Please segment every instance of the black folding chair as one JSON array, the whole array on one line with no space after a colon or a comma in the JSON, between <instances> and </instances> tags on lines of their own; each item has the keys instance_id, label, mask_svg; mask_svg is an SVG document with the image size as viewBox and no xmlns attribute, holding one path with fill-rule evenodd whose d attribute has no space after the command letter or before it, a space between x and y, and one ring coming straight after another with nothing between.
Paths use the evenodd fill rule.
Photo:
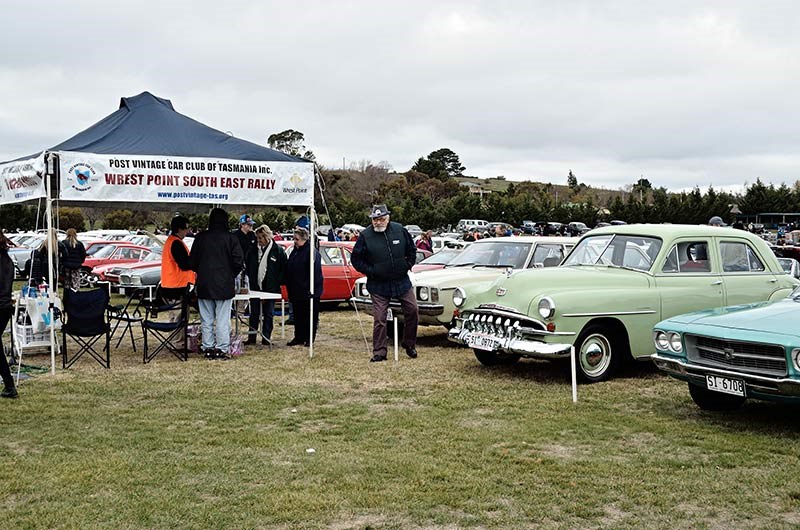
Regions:
<instances>
[{"instance_id":1,"label":"black folding chair","mask_svg":"<svg viewBox=\"0 0 800 530\"><path fill-rule=\"evenodd\" d=\"M144 314L147 307L152 304L152 300L150 296L152 292L150 287L145 287L141 288L133 288L126 303L110 306L108 316L110 324L112 324L111 337L113 340L120 329L122 331L115 347L118 349L127 334L130 339L133 351L136 352L136 339L133 333L133 325L141 323L144 319Z\"/></svg>"},{"instance_id":2,"label":"black folding chair","mask_svg":"<svg viewBox=\"0 0 800 530\"><path fill-rule=\"evenodd\" d=\"M86 352L105 368L110 368L110 328L107 318L107 310L110 297L104 288L86 291L75 291L65 288L63 301L65 318L62 328L63 347L62 352L62 362L64 368L68 368L78 360ZM79 349L71 355L68 352L68 336ZM96 350L94 345L104 337L105 344L102 350L104 355Z\"/></svg>"},{"instance_id":3,"label":"black folding chair","mask_svg":"<svg viewBox=\"0 0 800 530\"><path fill-rule=\"evenodd\" d=\"M188 361L187 335L188 329L189 299L191 286L184 290L177 301L172 302L165 300L160 285L157 289L154 303L147 307L146 315L142 321L142 327L144 342L143 363L148 363L152 360L161 352L165 350L169 351L180 360ZM157 318L165 313L169 314L178 311L178 318L173 321ZM149 338L155 340L156 344L154 348L148 343Z\"/></svg>"}]
</instances>

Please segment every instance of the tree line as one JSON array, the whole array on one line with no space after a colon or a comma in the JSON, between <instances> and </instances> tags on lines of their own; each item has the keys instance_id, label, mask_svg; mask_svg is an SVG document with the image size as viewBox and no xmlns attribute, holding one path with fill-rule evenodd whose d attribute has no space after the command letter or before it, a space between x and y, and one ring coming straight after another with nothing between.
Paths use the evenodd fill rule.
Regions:
<instances>
[{"instance_id":1,"label":"tree line","mask_svg":"<svg viewBox=\"0 0 800 530\"><path fill-rule=\"evenodd\" d=\"M475 193L460 183L466 169L455 152L448 148L440 148L417 160L407 172L395 172L387 162L360 161L341 169L320 167L321 177L315 195L315 206L321 222L340 226L346 223L369 224L368 211L371 204L386 203L392 212L393 220L426 228L452 227L462 218L480 218L492 221L503 221L518 226L525 220L566 222L579 221L591 227L601 221L620 220L630 223L673 223L702 224L716 214L730 224L736 219L731 212L734 204L744 216L765 212L800 212L800 180L792 186L765 184L759 179L738 193L696 188L688 192L671 192L665 187L654 187L649 180L641 177L622 189L613 191L597 189L580 182L571 169L568 173L565 186L550 183L528 182L502 182L502 189L493 189L491 193ZM84 230L98 227L132 229L146 226L165 227L175 212L146 209L113 209L96 207L62 207L57 209L59 228ZM0 208L0 228L28 230L43 226L43 209L33 205L8 205ZM291 129L268 136L267 143L271 148L312 161L316 158L314 153L306 147L303 133ZM300 211L266 207L250 213L256 222L267 224L275 230L291 229ZM201 230L207 223L207 213L188 214L191 226ZM231 226L236 227L238 208L231 207Z\"/></svg>"}]
</instances>

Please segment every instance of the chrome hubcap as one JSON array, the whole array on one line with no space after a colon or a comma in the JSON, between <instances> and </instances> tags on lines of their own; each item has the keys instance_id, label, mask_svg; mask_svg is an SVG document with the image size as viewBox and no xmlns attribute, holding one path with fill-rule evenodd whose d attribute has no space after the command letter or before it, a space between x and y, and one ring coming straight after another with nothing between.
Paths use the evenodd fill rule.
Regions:
<instances>
[{"instance_id":1,"label":"chrome hubcap","mask_svg":"<svg viewBox=\"0 0 800 530\"><path fill-rule=\"evenodd\" d=\"M607 338L600 334L593 334L586 338L581 347L580 354L580 363L582 371L587 375L591 377L595 377L605 372L610 364L611 358L611 347Z\"/></svg>"}]
</instances>

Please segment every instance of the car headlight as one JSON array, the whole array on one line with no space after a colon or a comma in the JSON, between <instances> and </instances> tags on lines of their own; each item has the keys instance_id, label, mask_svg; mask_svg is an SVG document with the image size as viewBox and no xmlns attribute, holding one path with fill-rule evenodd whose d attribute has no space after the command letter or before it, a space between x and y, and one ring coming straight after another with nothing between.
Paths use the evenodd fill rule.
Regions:
<instances>
[{"instance_id":1,"label":"car headlight","mask_svg":"<svg viewBox=\"0 0 800 530\"><path fill-rule=\"evenodd\" d=\"M665 351L669 350L669 340L666 333L662 331L658 330L654 332L654 343L657 350Z\"/></svg>"},{"instance_id":2,"label":"car headlight","mask_svg":"<svg viewBox=\"0 0 800 530\"><path fill-rule=\"evenodd\" d=\"M466 300L466 295L464 291L460 288L456 288L453 293L452 298L453 304L457 307L462 307Z\"/></svg>"},{"instance_id":3,"label":"car headlight","mask_svg":"<svg viewBox=\"0 0 800 530\"><path fill-rule=\"evenodd\" d=\"M431 302L436 303L440 302L439 301L438 290L437 288L431 288L430 291L430 296Z\"/></svg>"},{"instance_id":4,"label":"car headlight","mask_svg":"<svg viewBox=\"0 0 800 530\"><path fill-rule=\"evenodd\" d=\"M800 371L800 349L796 349L798 348L792 350L791 355L792 361L794 365L794 367L796 371Z\"/></svg>"},{"instance_id":5,"label":"car headlight","mask_svg":"<svg viewBox=\"0 0 800 530\"><path fill-rule=\"evenodd\" d=\"M361 296L365 297L369 296L369 293L367 289L366 284L360 284L360 286L359 288Z\"/></svg>"},{"instance_id":6,"label":"car headlight","mask_svg":"<svg viewBox=\"0 0 800 530\"><path fill-rule=\"evenodd\" d=\"M543 319L549 319L554 315L555 311L555 304L551 298L547 297L543 297L538 304L538 311L540 315Z\"/></svg>"},{"instance_id":7,"label":"car headlight","mask_svg":"<svg viewBox=\"0 0 800 530\"><path fill-rule=\"evenodd\" d=\"M429 300L429 289L426 287L418 287L417 290L417 299L421 301L426 302Z\"/></svg>"},{"instance_id":8,"label":"car headlight","mask_svg":"<svg viewBox=\"0 0 800 530\"><path fill-rule=\"evenodd\" d=\"M675 332L671 332L667 334L669 342L670 348L673 351L677 353L682 353L681 335Z\"/></svg>"}]
</instances>

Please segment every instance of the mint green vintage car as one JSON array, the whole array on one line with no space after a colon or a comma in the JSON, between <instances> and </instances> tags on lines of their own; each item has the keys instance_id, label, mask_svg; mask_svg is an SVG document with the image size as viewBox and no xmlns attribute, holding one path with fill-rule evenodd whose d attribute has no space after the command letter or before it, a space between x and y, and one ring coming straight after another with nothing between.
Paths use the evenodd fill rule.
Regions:
<instances>
[{"instance_id":1,"label":"mint green vintage car","mask_svg":"<svg viewBox=\"0 0 800 530\"><path fill-rule=\"evenodd\" d=\"M414 273L411 278L415 290L419 316L419 326L443 326L449 329L457 309L453 302L454 291L460 297L467 293L478 293L484 291L498 278L516 269L554 267L558 265L577 242L577 238L565 237L538 237L523 236L490 238L474 242L443 268ZM356 283L354 290L355 296L350 300L360 309L372 315L372 301L366 287L367 279L362 277ZM393 299L389 306L399 313L400 303Z\"/></svg>"},{"instance_id":2,"label":"mint green vintage car","mask_svg":"<svg viewBox=\"0 0 800 530\"><path fill-rule=\"evenodd\" d=\"M656 353L651 356L657 367L678 379L688 382L690 396L701 409L719 411L737 409L749 398L773 401L786 401L800 404L800 289L796 289L790 296L773 303L765 302L712 309L675 316L658 323L654 328L653 339Z\"/></svg>"},{"instance_id":3,"label":"mint green vintage car","mask_svg":"<svg viewBox=\"0 0 800 530\"><path fill-rule=\"evenodd\" d=\"M755 235L731 228L685 225L625 225L600 228L586 234L560 266L536 271L519 271L498 280L484 293L455 300L461 311L448 335L450 340L473 348L477 359L486 366L515 362L522 357L553 359L569 357L571 346L575 347L578 376L585 382L595 382L609 379L623 363L630 359L647 359L653 351L652 329L657 322L675 315L708 308L778 299L786 297L799 282L784 272L766 243Z\"/></svg>"}]
</instances>

